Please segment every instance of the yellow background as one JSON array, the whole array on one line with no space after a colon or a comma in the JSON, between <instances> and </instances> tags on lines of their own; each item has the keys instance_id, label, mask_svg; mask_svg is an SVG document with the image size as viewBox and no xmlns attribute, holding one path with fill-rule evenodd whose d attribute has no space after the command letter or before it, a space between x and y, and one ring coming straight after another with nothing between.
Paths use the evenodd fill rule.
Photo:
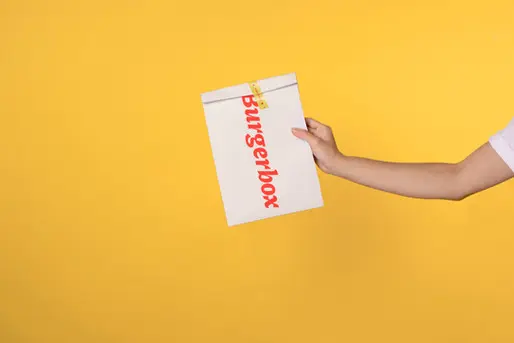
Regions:
<instances>
[{"instance_id":1,"label":"yellow background","mask_svg":"<svg viewBox=\"0 0 514 343\"><path fill-rule=\"evenodd\" d=\"M290 72L297 72L305 113L333 126L340 147L348 154L397 161L458 161L507 124L514 112L514 5L513 1L298 1L266 0L258 2L222 1L2 1L0 7L0 339L1 343L259 342L514 342L514 265L513 184L509 182L459 203L413 200L375 191L325 175L320 176L326 207L229 229L226 225L200 99L201 92Z\"/></svg>"}]
</instances>

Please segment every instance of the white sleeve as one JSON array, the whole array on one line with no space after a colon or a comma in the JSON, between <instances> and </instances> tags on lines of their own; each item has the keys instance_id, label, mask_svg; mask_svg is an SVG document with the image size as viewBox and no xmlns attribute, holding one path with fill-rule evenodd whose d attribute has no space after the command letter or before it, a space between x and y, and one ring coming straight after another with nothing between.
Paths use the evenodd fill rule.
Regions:
<instances>
[{"instance_id":1,"label":"white sleeve","mask_svg":"<svg viewBox=\"0 0 514 343\"><path fill-rule=\"evenodd\" d=\"M514 171L514 118L504 129L498 132L489 139L489 142L493 148L511 169Z\"/></svg>"}]
</instances>

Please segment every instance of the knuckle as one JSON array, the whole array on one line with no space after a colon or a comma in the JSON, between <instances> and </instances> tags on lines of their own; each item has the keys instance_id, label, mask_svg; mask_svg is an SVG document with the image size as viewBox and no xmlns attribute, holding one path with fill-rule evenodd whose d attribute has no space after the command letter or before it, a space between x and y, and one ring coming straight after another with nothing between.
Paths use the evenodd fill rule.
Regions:
<instances>
[{"instance_id":1,"label":"knuckle","mask_svg":"<svg viewBox=\"0 0 514 343\"><path fill-rule=\"evenodd\" d=\"M321 139L317 137L314 137L312 141L313 146L320 146L321 142Z\"/></svg>"}]
</instances>

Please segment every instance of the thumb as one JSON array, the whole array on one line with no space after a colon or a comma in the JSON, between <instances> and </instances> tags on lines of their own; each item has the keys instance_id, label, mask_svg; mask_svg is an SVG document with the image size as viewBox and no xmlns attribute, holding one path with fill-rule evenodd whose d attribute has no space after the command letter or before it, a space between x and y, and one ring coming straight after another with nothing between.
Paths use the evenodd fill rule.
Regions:
<instances>
[{"instance_id":1,"label":"thumb","mask_svg":"<svg viewBox=\"0 0 514 343\"><path fill-rule=\"evenodd\" d=\"M300 139L304 140L312 146L313 145L318 142L319 138L314 135L307 130L298 128L293 128L292 131L293 135Z\"/></svg>"}]
</instances>

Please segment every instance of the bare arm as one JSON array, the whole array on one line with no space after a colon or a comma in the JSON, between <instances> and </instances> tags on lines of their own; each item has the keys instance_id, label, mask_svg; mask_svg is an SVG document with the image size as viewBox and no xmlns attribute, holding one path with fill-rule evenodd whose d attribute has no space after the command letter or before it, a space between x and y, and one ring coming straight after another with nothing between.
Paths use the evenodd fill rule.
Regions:
<instances>
[{"instance_id":1,"label":"bare arm","mask_svg":"<svg viewBox=\"0 0 514 343\"><path fill-rule=\"evenodd\" d=\"M460 200L503 182L512 177L513 173L487 142L461 162L456 164L442 163L399 163L378 161L364 158L340 156L333 174L368 187L400 195L417 198L434 199Z\"/></svg>"},{"instance_id":2,"label":"bare arm","mask_svg":"<svg viewBox=\"0 0 514 343\"><path fill-rule=\"evenodd\" d=\"M346 156L339 152L330 128L312 119L307 119L308 131L300 130L292 131L296 136L307 141L311 146L317 163L321 170L359 184L379 190L404 196L416 198L435 199L460 200L510 179L514 177L514 173L493 149L489 143L484 144L459 163L401 163L380 161L358 157Z\"/></svg>"}]
</instances>

